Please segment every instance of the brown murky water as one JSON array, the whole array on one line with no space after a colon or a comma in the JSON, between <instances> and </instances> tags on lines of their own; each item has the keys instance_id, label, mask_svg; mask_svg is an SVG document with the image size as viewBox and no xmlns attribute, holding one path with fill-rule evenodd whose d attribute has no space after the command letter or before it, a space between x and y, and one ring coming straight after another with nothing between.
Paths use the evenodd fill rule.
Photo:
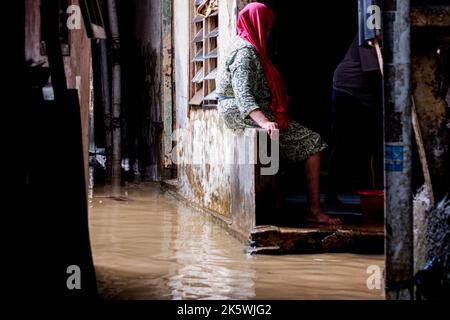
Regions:
<instances>
[{"instance_id":1,"label":"brown murky water","mask_svg":"<svg viewBox=\"0 0 450 320\"><path fill-rule=\"evenodd\" d=\"M204 215L178 202L170 196L161 192L157 184L144 187L129 189L126 201L119 201L104 197L101 193L97 193L91 201L90 218L90 232L100 294L106 299L383 299L382 290L367 289L367 268L371 265L383 266L383 257L341 254L274 256L251 256L246 253L246 246L235 239Z\"/></svg>"}]
</instances>

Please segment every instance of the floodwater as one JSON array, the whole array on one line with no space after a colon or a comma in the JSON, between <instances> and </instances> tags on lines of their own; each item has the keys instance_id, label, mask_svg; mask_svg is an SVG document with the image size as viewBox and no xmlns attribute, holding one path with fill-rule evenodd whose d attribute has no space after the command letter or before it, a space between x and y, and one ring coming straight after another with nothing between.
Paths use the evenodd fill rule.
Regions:
<instances>
[{"instance_id":1,"label":"floodwater","mask_svg":"<svg viewBox=\"0 0 450 320\"><path fill-rule=\"evenodd\" d=\"M179 202L161 191L158 185L128 188L125 198L118 201L104 196L101 192L96 192L90 203L90 233L99 290L102 298L109 299L383 299L382 289L367 289L368 266L378 266L383 269L383 256L342 254L268 256L251 256L246 253L246 245L236 240L207 216Z\"/></svg>"}]
</instances>

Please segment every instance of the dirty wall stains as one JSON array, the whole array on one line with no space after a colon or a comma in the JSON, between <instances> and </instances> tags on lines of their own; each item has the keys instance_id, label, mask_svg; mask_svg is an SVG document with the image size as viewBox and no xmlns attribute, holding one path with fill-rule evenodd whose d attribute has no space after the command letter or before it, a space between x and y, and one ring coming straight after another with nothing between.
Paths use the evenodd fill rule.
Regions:
<instances>
[{"instance_id":1,"label":"dirty wall stains","mask_svg":"<svg viewBox=\"0 0 450 320\"><path fill-rule=\"evenodd\" d=\"M435 187L442 189L444 182L439 180L448 174L448 165L446 156L448 153L448 136L446 127L447 119L447 103L440 95L438 78L439 74L438 69L438 60L436 56L433 52L425 53L417 52L413 54L412 63L413 66L412 75L414 95L418 116L420 123L428 160L429 160L432 177L436 184Z\"/></svg>"},{"instance_id":2,"label":"dirty wall stains","mask_svg":"<svg viewBox=\"0 0 450 320\"><path fill-rule=\"evenodd\" d=\"M192 112L188 121L177 142L177 146L180 157L179 174L180 187L179 192L183 197L198 206L221 216L228 221L232 221L230 228L242 235L247 236L255 224L255 164L242 161L243 146L254 145L257 131L252 129L245 131L232 131L227 128L216 110L209 110L205 111L197 110Z\"/></svg>"},{"instance_id":3,"label":"dirty wall stains","mask_svg":"<svg viewBox=\"0 0 450 320\"><path fill-rule=\"evenodd\" d=\"M219 116L215 110L209 111L200 111L192 112L187 126L183 132L183 141L178 141L183 145L181 148L181 162L185 162L180 167L181 193L187 198L199 205L225 216L229 216L231 207L230 184L229 174L229 170L226 165L212 159L204 159L203 155L215 153L222 154L225 152L223 144L226 127L221 122Z\"/></svg>"}]
</instances>

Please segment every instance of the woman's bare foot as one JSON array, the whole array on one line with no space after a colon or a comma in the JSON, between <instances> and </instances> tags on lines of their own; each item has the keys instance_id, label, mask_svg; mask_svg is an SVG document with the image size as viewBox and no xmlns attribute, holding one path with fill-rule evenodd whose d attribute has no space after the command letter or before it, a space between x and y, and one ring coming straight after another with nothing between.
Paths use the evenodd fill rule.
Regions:
<instances>
[{"instance_id":1,"label":"woman's bare foot","mask_svg":"<svg viewBox=\"0 0 450 320\"><path fill-rule=\"evenodd\" d=\"M308 215L306 219L307 222L319 224L336 225L341 225L342 223L340 219L338 218L332 218L328 215L326 214L320 209L316 210L310 209L308 211Z\"/></svg>"}]
</instances>

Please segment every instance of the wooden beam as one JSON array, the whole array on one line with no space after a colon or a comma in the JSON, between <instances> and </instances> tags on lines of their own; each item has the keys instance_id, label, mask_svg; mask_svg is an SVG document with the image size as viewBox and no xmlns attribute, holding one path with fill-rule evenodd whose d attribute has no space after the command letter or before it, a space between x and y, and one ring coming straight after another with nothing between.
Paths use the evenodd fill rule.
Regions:
<instances>
[{"instance_id":1,"label":"wooden beam","mask_svg":"<svg viewBox=\"0 0 450 320\"><path fill-rule=\"evenodd\" d=\"M423 139L419 121L415 104L414 97L412 97L412 119L413 127L415 135L416 143L418 147L419 156L423 171L424 177L425 182L429 196L431 206L433 206L435 201L434 196L429 168Z\"/></svg>"}]
</instances>

